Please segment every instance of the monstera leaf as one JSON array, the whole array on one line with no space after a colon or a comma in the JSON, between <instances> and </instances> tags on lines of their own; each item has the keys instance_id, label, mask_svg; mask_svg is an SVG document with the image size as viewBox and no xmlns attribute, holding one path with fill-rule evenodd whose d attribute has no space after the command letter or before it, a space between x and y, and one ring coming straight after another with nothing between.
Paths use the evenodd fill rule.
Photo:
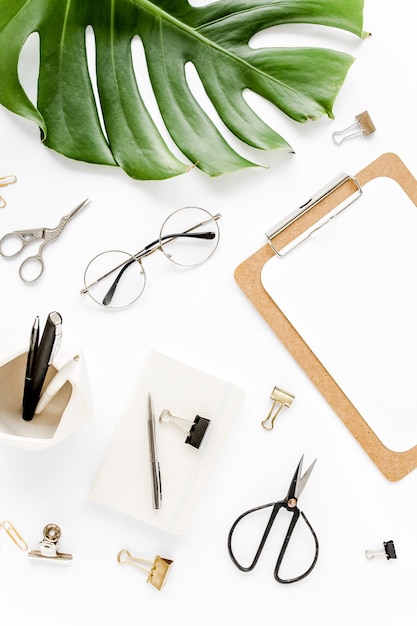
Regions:
<instances>
[{"instance_id":1,"label":"monstera leaf","mask_svg":"<svg viewBox=\"0 0 417 626\"><path fill-rule=\"evenodd\" d=\"M193 164L212 176L254 165L231 147L190 88L186 69L191 63L220 120L241 141L258 149L291 149L287 142L255 113L244 98L244 90L254 91L300 123L324 115L332 116L332 105L354 58L344 53L323 48L255 48L250 46L251 37L264 29L282 24L307 23L342 29L362 38L363 0L219 0L197 8L185 0L0 0L0 102L10 110L35 122L41 129L42 138L47 146L71 158L89 162L120 166L132 177L140 179L162 179L181 174ZM132 42L136 36L141 39L154 98L169 135L184 156L184 163L169 148L141 93L141 76L136 76L132 53ZM31 102L19 81L18 66L21 51L28 37L35 32L39 33L40 53L37 104ZM94 34L96 69L90 73L86 37L88 26Z\"/></svg>"}]
</instances>

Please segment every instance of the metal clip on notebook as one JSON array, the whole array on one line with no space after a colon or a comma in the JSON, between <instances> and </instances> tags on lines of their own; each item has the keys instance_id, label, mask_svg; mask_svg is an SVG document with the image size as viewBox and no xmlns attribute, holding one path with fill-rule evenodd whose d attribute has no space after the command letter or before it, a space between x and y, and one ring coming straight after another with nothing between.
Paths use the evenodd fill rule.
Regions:
<instances>
[{"instance_id":1,"label":"metal clip on notebook","mask_svg":"<svg viewBox=\"0 0 417 626\"><path fill-rule=\"evenodd\" d=\"M160 591L165 584L167 575L173 561L159 556L157 555L153 561L151 560L132 556L128 550L124 549L118 553L117 558L118 563L122 565L127 564L134 566L148 574L147 582L151 584ZM151 568L143 567L143 565L148 565L152 564Z\"/></svg>"},{"instance_id":2,"label":"metal clip on notebook","mask_svg":"<svg viewBox=\"0 0 417 626\"><path fill-rule=\"evenodd\" d=\"M368 112L365 111L355 116L356 121L346 129L339 131L335 131L332 135L334 142L339 145L345 140L360 135L366 136L375 132L376 128Z\"/></svg>"},{"instance_id":3,"label":"metal clip on notebook","mask_svg":"<svg viewBox=\"0 0 417 626\"><path fill-rule=\"evenodd\" d=\"M69 561L73 558L71 554L63 553L58 551L58 542L61 536L61 529L55 524L48 524L43 531L43 538L39 544L39 549L30 551L28 554L29 557L34 558L45 559L51 561Z\"/></svg>"},{"instance_id":4,"label":"metal clip on notebook","mask_svg":"<svg viewBox=\"0 0 417 626\"><path fill-rule=\"evenodd\" d=\"M210 423L210 420L197 415L192 422L183 418L174 416L169 410L165 409L160 415L159 420L161 424L170 424L188 435L187 436L184 442L198 449L200 446Z\"/></svg>"},{"instance_id":5,"label":"metal clip on notebook","mask_svg":"<svg viewBox=\"0 0 417 626\"><path fill-rule=\"evenodd\" d=\"M352 176L342 173L313 195L302 205L266 232L266 236L269 244L274 251L279 257L283 257L340 213L357 199L362 193L362 189L358 181ZM334 192L341 188L346 184L354 185L354 191L345 198L331 211L318 220L299 235L296 234L295 238L287 244L279 247L273 239L287 229L295 225L298 220L304 216L321 202Z\"/></svg>"},{"instance_id":6,"label":"metal clip on notebook","mask_svg":"<svg viewBox=\"0 0 417 626\"><path fill-rule=\"evenodd\" d=\"M296 397L290 393L283 390L275 386L270 396L273 401L271 409L266 419L262 421L262 425L264 429L268 430L272 430L274 426L274 422L278 414L284 406L285 407L289 408Z\"/></svg>"}]
</instances>

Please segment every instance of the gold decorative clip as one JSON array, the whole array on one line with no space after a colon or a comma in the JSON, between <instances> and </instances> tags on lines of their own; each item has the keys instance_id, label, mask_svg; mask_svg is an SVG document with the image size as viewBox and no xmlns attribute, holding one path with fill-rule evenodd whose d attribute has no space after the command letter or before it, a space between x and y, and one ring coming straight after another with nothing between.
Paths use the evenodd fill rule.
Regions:
<instances>
[{"instance_id":1,"label":"gold decorative clip","mask_svg":"<svg viewBox=\"0 0 417 626\"><path fill-rule=\"evenodd\" d=\"M61 536L61 529L55 524L48 524L43 531L43 538L39 544L39 549L30 551L28 554L29 557L49 560L50 561L69 561L73 558L71 554L63 553L58 551L58 542Z\"/></svg>"},{"instance_id":2,"label":"gold decorative clip","mask_svg":"<svg viewBox=\"0 0 417 626\"><path fill-rule=\"evenodd\" d=\"M129 564L134 566L148 574L147 582L152 584L156 589L161 590L165 584L167 575L173 561L159 556L157 555L153 561L151 560L135 557L134 558L128 550L124 549L118 553L117 558L118 563L122 565ZM150 569L141 565L152 564Z\"/></svg>"},{"instance_id":3,"label":"gold decorative clip","mask_svg":"<svg viewBox=\"0 0 417 626\"><path fill-rule=\"evenodd\" d=\"M274 422L278 414L284 406L285 407L289 408L294 400L295 396L290 393L283 390L275 386L270 396L273 401L273 404L269 413L266 419L262 421L262 426L267 430L273 430Z\"/></svg>"},{"instance_id":4,"label":"gold decorative clip","mask_svg":"<svg viewBox=\"0 0 417 626\"><path fill-rule=\"evenodd\" d=\"M17 182L17 177L14 175L10 175L8 176L0 177L0 187L4 187ZM4 208L6 206L6 202L2 196L0 196L0 208Z\"/></svg>"},{"instance_id":5,"label":"gold decorative clip","mask_svg":"<svg viewBox=\"0 0 417 626\"><path fill-rule=\"evenodd\" d=\"M345 140L356 136L361 134L365 136L375 132L376 128L368 112L364 111L355 117L356 121L350 126L344 130L334 132L332 136L335 143L339 145Z\"/></svg>"},{"instance_id":6,"label":"gold decorative clip","mask_svg":"<svg viewBox=\"0 0 417 626\"><path fill-rule=\"evenodd\" d=\"M25 551L28 549L28 545L18 532L14 526L10 522L6 520L0 525L0 529L2 527L15 544L19 547L20 550Z\"/></svg>"}]
</instances>

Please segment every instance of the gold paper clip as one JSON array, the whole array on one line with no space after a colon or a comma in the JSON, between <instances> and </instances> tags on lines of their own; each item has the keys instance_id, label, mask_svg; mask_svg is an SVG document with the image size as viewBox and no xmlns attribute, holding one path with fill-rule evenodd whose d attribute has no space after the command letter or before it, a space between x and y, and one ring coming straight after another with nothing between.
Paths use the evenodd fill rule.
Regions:
<instances>
[{"instance_id":1,"label":"gold paper clip","mask_svg":"<svg viewBox=\"0 0 417 626\"><path fill-rule=\"evenodd\" d=\"M266 419L262 421L262 426L267 430L273 430L274 422L278 414L284 406L289 408L294 400L295 396L290 393L283 390L275 386L270 396L273 401L273 404L269 413Z\"/></svg>"},{"instance_id":2,"label":"gold paper clip","mask_svg":"<svg viewBox=\"0 0 417 626\"><path fill-rule=\"evenodd\" d=\"M134 558L128 550L124 549L118 553L117 558L118 563L122 565L129 564L134 566L148 574L147 582L151 584L160 591L164 586L169 569L174 561L159 556L157 555L153 561L151 560L135 557ZM144 567L141 565L148 565L151 564L151 568Z\"/></svg>"},{"instance_id":3,"label":"gold paper clip","mask_svg":"<svg viewBox=\"0 0 417 626\"><path fill-rule=\"evenodd\" d=\"M15 175L12 175L8 176L0 177L0 187L4 187L17 182L17 178ZM6 202L2 196L0 196L0 208L4 208L6 206Z\"/></svg>"},{"instance_id":4,"label":"gold paper clip","mask_svg":"<svg viewBox=\"0 0 417 626\"><path fill-rule=\"evenodd\" d=\"M388 541L383 543L383 549L375 550L366 550L365 554L368 559L372 559L375 557L384 557L387 559L397 559L396 552L393 540Z\"/></svg>"},{"instance_id":5,"label":"gold paper clip","mask_svg":"<svg viewBox=\"0 0 417 626\"><path fill-rule=\"evenodd\" d=\"M6 520L0 525L5 531L12 540L19 548L20 550L25 551L28 549L28 545L18 532L14 526L10 522Z\"/></svg>"},{"instance_id":6,"label":"gold paper clip","mask_svg":"<svg viewBox=\"0 0 417 626\"><path fill-rule=\"evenodd\" d=\"M168 409L164 409L161 413L158 421L163 424L170 424L187 435L185 442L186 443L198 449L200 446L210 423L209 419L196 415L194 421L186 420L186 419L174 416Z\"/></svg>"},{"instance_id":7,"label":"gold paper clip","mask_svg":"<svg viewBox=\"0 0 417 626\"><path fill-rule=\"evenodd\" d=\"M61 529L55 524L48 524L43 530L43 538L39 544L39 549L30 551L28 554L29 557L34 558L45 559L51 561L69 561L73 558L71 554L63 553L58 551L58 542L61 536Z\"/></svg>"},{"instance_id":8,"label":"gold paper clip","mask_svg":"<svg viewBox=\"0 0 417 626\"><path fill-rule=\"evenodd\" d=\"M376 128L368 112L364 111L355 117L356 121L350 126L344 130L334 132L332 136L335 143L339 145L345 140L356 136L361 134L366 136L375 132Z\"/></svg>"}]
</instances>

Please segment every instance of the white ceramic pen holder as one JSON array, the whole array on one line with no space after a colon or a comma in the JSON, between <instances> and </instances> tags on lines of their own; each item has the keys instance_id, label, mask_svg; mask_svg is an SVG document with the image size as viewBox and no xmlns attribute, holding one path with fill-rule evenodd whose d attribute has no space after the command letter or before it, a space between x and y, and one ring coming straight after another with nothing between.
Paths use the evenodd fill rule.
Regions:
<instances>
[{"instance_id":1,"label":"white ceramic pen holder","mask_svg":"<svg viewBox=\"0 0 417 626\"><path fill-rule=\"evenodd\" d=\"M30 450L39 450L52 446L77 430L93 417L93 410L89 382L83 356L79 349L70 346L66 347L63 342L57 356L49 367L43 388L47 385L60 368L73 357L78 354L80 358L69 378L40 414L35 414L32 420L26 422L22 417L22 404L27 356L27 351L10 352L6 358L0 360L0 440L18 447Z\"/></svg>"}]
</instances>

